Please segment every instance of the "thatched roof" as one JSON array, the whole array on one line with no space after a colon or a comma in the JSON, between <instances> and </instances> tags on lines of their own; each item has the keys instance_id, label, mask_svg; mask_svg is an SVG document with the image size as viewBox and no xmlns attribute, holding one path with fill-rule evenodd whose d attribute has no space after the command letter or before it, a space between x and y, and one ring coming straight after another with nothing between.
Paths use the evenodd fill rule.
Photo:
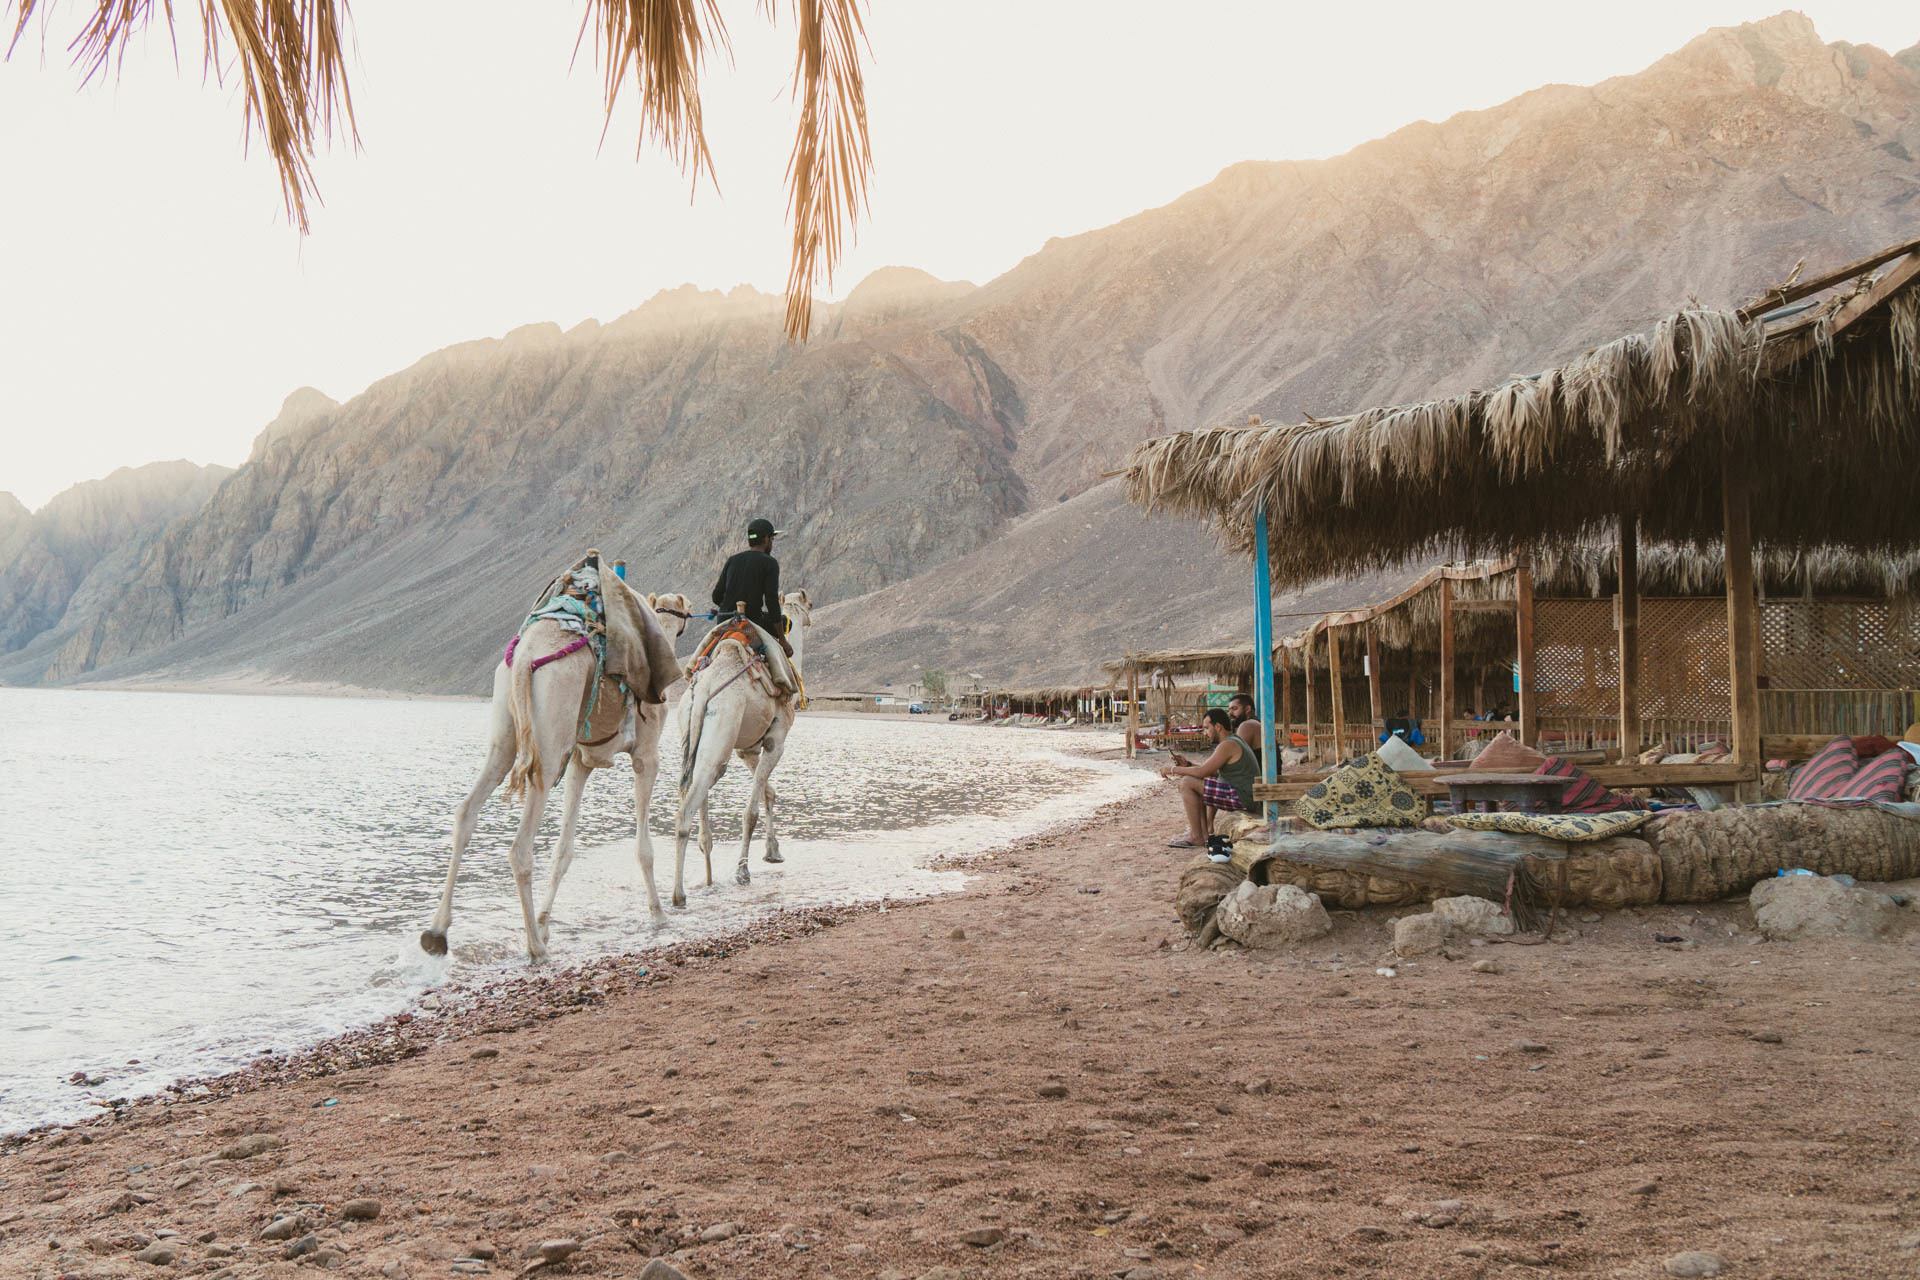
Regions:
<instances>
[{"instance_id":1,"label":"thatched roof","mask_svg":"<svg viewBox=\"0 0 1920 1280\"><path fill-rule=\"evenodd\" d=\"M1130 652L1120 659L1105 664L1105 669L1115 681L1123 683L1131 675L1151 676L1158 671L1172 678L1213 676L1223 683L1243 683L1252 677L1254 669L1254 651L1251 645L1207 649Z\"/></svg>"},{"instance_id":2,"label":"thatched roof","mask_svg":"<svg viewBox=\"0 0 1920 1280\"><path fill-rule=\"evenodd\" d=\"M1842 548L1822 547L1795 552L1762 547L1755 554L1755 571L1766 594L1774 596L1812 595L1822 597L1897 598L1911 596L1920 585L1920 552L1869 554ZM1724 594L1724 554L1718 541L1704 546L1664 544L1643 545L1638 549L1637 579L1641 596L1706 596ZM1617 588L1617 549L1615 539L1607 538L1579 545L1545 547L1531 556L1537 596L1610 596Z\"/></svg>"},{"instance_id":3,"label":"thatched roof","mask_svg":"<svg viewBox=\"0 0 1920 1280\"><path fill-rule=\"evenodd\" d=\"M1644 333L1629 334L1551 369L1452 397L1288 425L1259 423L1178 433L1145 442L1131 453L1126 473L1130 498L1147 508L1215 519L1230 543L1248 550L1257 503L1269 513L1274 580L1283 585L1422 558L1433 561L1507 555L1590 540L1612 527L1621 512L1637 512L1646 541L1702 546L1721 536L1724 467L1751 469L1753 536L1782 552L1836 546L1878 555L1920 550L1920 513L1911 482L1920 465L1920 242L1914 240L1803 283L1783 284L1738 311L1686 307Z\"/></svg>"}]
</instances>

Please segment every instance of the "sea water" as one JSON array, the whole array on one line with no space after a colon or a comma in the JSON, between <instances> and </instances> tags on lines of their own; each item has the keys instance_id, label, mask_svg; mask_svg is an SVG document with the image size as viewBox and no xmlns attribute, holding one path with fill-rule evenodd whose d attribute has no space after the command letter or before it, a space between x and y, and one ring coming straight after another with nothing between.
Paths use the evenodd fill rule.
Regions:
<instances>
[{"instance_id":1,"label":"sea water","mask_svg":"<svg viewBox=\"0 0 1920 1280\"><path fill-rule=\"evenodd\" d=\"M0 689L0 1132L91 1114L100 1100L149 1093L179 1079L232 1069L267 1049L285 1053L404 1009L430 990L526 971L520 910L505 856L518 815L497 795L484 810L460 876L447 959L426 958L416 942L436 904L446 867L452 815L483 759L489 710L482 702L179 693ZM756 835L750 887L732 883L748 774L736 761L713 795L715 888L707 889L697 845L688 846L689 907L651 927L634 847L632 772L625 764L594 774L583 802L578 851L556 904L550 944L557 965L718 934L777 909L939 893L959 887L962 873L928 866L939 855L973 853L1081 816L1144 785L1142 773L1062 749L1087 742L1081 735L920 721L802 715L775 776L783 865L764 864ZM662 902L670 897L678 745L669 727L650 821ZM557 793L546 814L535 873L536 895L544 889L560 818Z\"/></svg>"}]
</instances>

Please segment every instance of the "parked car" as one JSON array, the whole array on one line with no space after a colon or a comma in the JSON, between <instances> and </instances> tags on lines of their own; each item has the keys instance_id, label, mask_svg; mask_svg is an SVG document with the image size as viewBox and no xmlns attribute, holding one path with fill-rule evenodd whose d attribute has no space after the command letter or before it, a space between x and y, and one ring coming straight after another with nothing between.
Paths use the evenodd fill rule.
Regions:
<instances>
[{"instance_id":1,"label":"parked car","mask_svg":"<svg viewBox=\"0 0 1920 1280\"><path fill-rule=\"evenodd\" d=\"M927 713L927 709L923 702L913 702L909 704L909 713L915 715Z\"/></svg>"}]
</instances>

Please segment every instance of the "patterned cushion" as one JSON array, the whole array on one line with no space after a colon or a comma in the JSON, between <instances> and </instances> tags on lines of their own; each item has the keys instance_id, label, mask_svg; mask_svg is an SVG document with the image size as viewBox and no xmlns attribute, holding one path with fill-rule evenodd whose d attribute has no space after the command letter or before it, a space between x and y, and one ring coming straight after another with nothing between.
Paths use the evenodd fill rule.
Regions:
<instances>
[{"instance_id":1,"label":"patterned cushion","mask_svg":"<svg viewBox=\"0 0 1920 1280\"><path fill-rule=\"evenodd\" d=\"M1535 772L1548 757L1516 740L1510 731L1501 731L1473 759L1474 770L1481 772L1524 773Z\"/></svg>"},{"instance_id":2,"label":"patterned cushion","mask_svg":"<svg viewBox=\"0 0 1920 1280\"><path fill-rule=\"evenodd\" d=\"M1895 801L1900 800L1908 759L1903 751L1888 751L1862 763L1851 738L1837 737L1812 758L1792 779L1787 796L1788 800L1806 801L1844 799Z\"/></svg>"},{"instance_id":3,"label":"patterned cushion","mask_svg":"<svg viewBox=\"0 0 1920 1280\"><path fill-rule=\"evenodd\" d=\"M1530 834L1567 842L1586 842L1607 839L1636 829L1654 816L1649 810L1625 810L1616 812L1589 814L1532 814L1513 812L1471 813L1452 815L1449 820L1452 826L1462 829Z\"/></svg>"},{"instance_id":4,"label":"patterned cushion","mask_svg":"<svg viewBox=\"0 0 1920 1280\"><path fill-rule=\"evenodd\" d=\"M1312 785L1296 803L1295 814L1317 830L1338 827L1414 827L1426 814L1426 804L1379 755L1369 755L1342 766L1323 781Z\"/></svg>"},{"instance_id":5,"label":"patterned cushion","mask_svg":"<svg viewBox=\"0 0 1920 1280\"><path fill-rule=\"evenodd\" d=\"M1560 798L1560 806L1563 812L1570 814L1602 813L1633 809L1638 805L1632 798L1609 790L1584 771L1559 757L1548 757L1535 771L1536 775L1564 777L1570 782Z\"/></svg>"}]
</instances>

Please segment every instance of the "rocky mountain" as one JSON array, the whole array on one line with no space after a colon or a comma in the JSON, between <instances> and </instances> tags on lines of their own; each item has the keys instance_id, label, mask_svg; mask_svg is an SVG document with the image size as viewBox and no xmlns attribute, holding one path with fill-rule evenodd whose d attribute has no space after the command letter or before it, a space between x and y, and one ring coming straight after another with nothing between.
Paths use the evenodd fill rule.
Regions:
<instances>
[{"instance_id":1,"label":"rocky mountain","mask_svg":"<svg viewBox=\"0 0 1920 1280\"><path fill-rule=\"evenodd\" d=\"M76 485L55 496L37 512L30 512L11 493L0 493L0 673L22 668L30 678L44 674L50 638L67 634L68 615L88 615L96 608L95 591L113 576L126 574L143 549L160 536L169 524L198 510L234 469L178 460L120 469L102 479Z\"/></svg>"},{"instance_id":2,"label":"rocky mountain","mask_svg":"<svg viewBox=\"0 0 1920 1280\"><path fill-rule=\"evenodd\" d=\"M795 348L779 338L777 298L670 291L610 325L536 326L436 353L341 405L299 392L212 501L144 548L113 596L71 627L50 676L256 671L396 688L475 692L530 591L587 544L626 556L639 583L701 594L750 513L769 512L793 532L780 549L788 580L831 602L814 637L815 684L842 688L911 677L915 664L979 670L992 678L1073 679L1128 644L1203 642L1243 633L1247 575L1192 526L1143 522L1101 479L1141 437L1257 412L1276 419L1453 391L1537 365L1650 320L1686 299L1734 303L1804 259L1815 268L1916 233L1920 219L1920 45L1899 54L1822 41L1806 18L1793 13L1705 35L1640 73L1585 87L1548 86L1491 109L1411 126L1329 161L1241 163L1187 196L1103 230L1053 242L981 288L898 268L876 273L824 314L814 342ZM1316 594L1329 607L1362 603L1378 584L1344 583ZM19 521L0 511L0 547Z\"/></svg>"}]
</instances>

